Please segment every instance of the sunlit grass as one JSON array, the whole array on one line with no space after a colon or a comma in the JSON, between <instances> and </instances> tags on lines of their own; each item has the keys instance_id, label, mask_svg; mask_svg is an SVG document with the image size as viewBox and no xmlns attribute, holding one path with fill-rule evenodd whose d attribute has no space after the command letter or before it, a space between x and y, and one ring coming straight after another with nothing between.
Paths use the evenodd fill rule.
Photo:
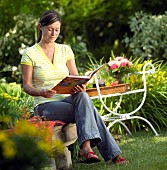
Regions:
<instances>
[{"instance_id":1,"label":"sunlit grass","mask_svg":"<svg viewBox=\"0 0 167 170\"><path fill-rule=\"evenodd\" d=\"M102 170L111 170L109 169L116 170L166 170L167 168L167 160L166 162L167 156L167 131L162 131L160 136L155 136L152 132L148 131L150 132L138 132L134 134L131 136L122 136L121 141L120 143L119 141L119 145L122 151L122 155L125 156L129 163L128 165L123 165L119 166L115 165L110 162L106 162L102 161L99 163L88 165L78 163L74 163L73 166L73 170L83 170L87 169L98 170L104 169Z\"/></svg>"}]
</instances>

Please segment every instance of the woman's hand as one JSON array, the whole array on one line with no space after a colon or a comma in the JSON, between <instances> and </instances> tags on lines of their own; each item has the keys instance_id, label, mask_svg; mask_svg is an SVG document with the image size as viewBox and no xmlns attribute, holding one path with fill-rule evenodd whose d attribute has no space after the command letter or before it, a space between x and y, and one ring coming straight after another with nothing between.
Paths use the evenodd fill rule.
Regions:
<instances>
[{"instance_id":1,"label":"woman's hand","mask_svg":"<svg viewBox=\"0 0 167 170\"><path fill-rule=\"evenodd\" d=\"M83 85L78 85L73 88L73 91L76 92L85 92L86 90L86 84L81 84Z\"/></svg>"},{"instance_id":2,"label":"woman's hand","mask_svg":"<svg viewBox=\"0 0 167 170\"><path fill-rule=\"evenodd\" d=\"M41 90L40 91L40 96L47 98L49 98L53 97L56 93L56 91L52 90L43 89Z\"/></svg>"}]
</instances>

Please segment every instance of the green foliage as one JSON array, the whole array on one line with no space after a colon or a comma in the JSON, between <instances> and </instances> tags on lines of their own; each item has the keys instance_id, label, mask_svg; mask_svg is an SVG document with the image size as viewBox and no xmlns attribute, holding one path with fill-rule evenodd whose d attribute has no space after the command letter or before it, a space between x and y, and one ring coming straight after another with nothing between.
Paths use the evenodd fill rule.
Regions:
<instances>
[{"instance_id":1,"label":"green foliage","mask_svg":"<svg viewBox=\"0 0 167 170\"><path fill-rule=\"evenodd\" d=\"M141 116L145 118L151 122L155 128L159 130L162 128L167 127L167 107L165 103L167 102L166 92L167 86L166 84L167 80L167 72L163 70L165 66L166 69L167 65L162 67L162 62L154 62L154 67L155 65L156 70L155 74L151 75L152 74L147 74L147 95L146 100L142 108L135 115ZM126 112L133 111L140 103L142 98L142 94L137 94L133 95L129 95L129 96L124 98L122 108L126 108L122 110L124 111L122 112ZM137 119L133 119L130 121L125 123L130 127L131 130L136 131L140 129L143 129L148 130L148 124L143 121ZM131 84L132 88L136 89L138 88L142 88L142 77L138 75L137 77L133 76L133 79L131 76Z\"/></svg>"},{"instance_id":2,"label":"green foliage","mask_svg":"<svg viewBox=\"0 0 167 170\"><path fill-rule=\"evenodd\" d=\"M158 58L161 60L166 60L167 58L167 51L166 47L167 41L167 36L166 31L167 33L167 26L166 28L167 22L167 12L163 15L152 15L141 12L137 12L134 16L130 18L130 22L129 23L131 31L134 35L131 37L127 35L124 40L125 43L127 47L128 47L132 50L132 54L134 57L141 56L142 60L143 61L147 59L154 59Z\"/></svg>"},{"instance_id":3,"label":"green foliage","mask_svg":"<svg viewBox=\"0 0 167 170\"><path fill-rule=\"evenodd\" d=\"M28 170L30 167L31 169L32 170L40 170L41 168L42 167L47 164L48 160L48 156L44 151L37 147L36 143L34 142L33 138L28 137L24 136L13 136L15 137L9 139L12 141L13 141L15 146L17 150L17 153L15 157L11 159L3 157L2 154L2 149L1 147L5 144L0 143L0 156L1 160L0 162L1 170L14 169L23 170L21 169ZM7 147L11 147L10 145ZM26 147L26 151L25 149Z\"/></svg>"},{"instance_id":4,"label":"green foliage","mask_svg":"<svg viewBox=\"0 0 167 170\"><path fill-rule=\"evenodd\" d=\"M20 60L23 50L28 46L30 46L35 42L37 34L36 30L37 24L37 20L39 20L40 15L45 11L50 9L54 9L52 0L48 1L42 0L37 0L34 2L30 0L25 0L21 1L17 0L13 1L7 0L8 1L1 0L0 3L0 18L1 22L0 33L0 47L1 45L0 54L0 70L1 70L7 65L13 65L17 67L20 62Z\"/></svg>"},{"instance_id":5,"label":"green foliage","mask_svg":"<svg viewBox=\"0 0 167 170\"><path fill-rule=\"evenodd\" d=\"M141 110L141 114L146 115L147 115L148 119L160 130L162 128L167 127L167 105L166 107L167 99L167 74L166 70L167 68L167 64L166 64L162 66L162 61L157 61L159 62L155 62L154 64L156 68L156 73L152 75L148 75L148 80L147 78L148 84L148 90L147 97L147 101L144 106Z\"/></svg>"},{"instance_id":6,"label":"green foliage","mask_svg":"<svg viewBox=\"0 0 167 170\"><path fill-rule=\"evenodd\" d=\"M121 41L124 34L130 32L128 24L127 24L129 16L133 15L137 11L144 9L144 11L151 11L151 9L158 12L163 13L165 8L163 1L154 0L151 4L147 2L134 1L130 0L111 1L101 0L94 0L90 1L80 0L47 0L37 0L34 2L30 0L17 0L13 1L9 0L0 0L0 18L1 22L0 31L0 67L1 71L6 65L16 66L17 67L20 62L20 58L24 49L28 46L30 46L35 42L37 34L35 28L36 30L36 25L39 18L43 12L50 9L57 10L61 14L63 22L62 27L61 35L59 41L61 43L65 42L68 44L72 43L74 36L78 43L78 36L79 38L79 43L86 45L86 49L95 55L97 59L100 59L103 55L107 61L111 48L116 54L126 51ZM80 67L87 62L87 55L81 53L77 59L77 63L82 63Z\"/></svg>"},{"instance_id":7,"label":"green foliage","mask_svg":"<svg viewBox=\"0 0 167 170\"><path fill-rule=\"evenodd\" d=\"M166 105L167 101L167 74L166 70L167 68L167 64L163 64L163 61L157 61L155 60L154 62L150 61L149 60L142 63L140 62L140 58L138 59L131 60L136 69L140 72L141 72L143 67L145 63L150 62L148 63L153 63L156 71L154 74L148 74L146 75L147 83L147 93L146 100L143 106L135 115L144 117L145 118L150 121L155 128L159 130L163 128L167 127L167 111L166 113L167 107ZM137 108L140 104L143 97L143 93L138 93L134 94L124 95L123 98L122 103L118 110L119 113L127 113L131 112ZM146 130L146 132L149 128L149 125L145 122L141 120L137 119L130 119L132 120L127 120L123 122L128 126L131 131ZM126 83L130 83L131 87L131 91L132 90L142 89L143 87L142 75L138 74L132 74L129 78L125 76L124 80ZM119 99L119 97L113 97L109 98L104 98L104 103L113 111ZM101 75L105 81L106 85L110 86L115 80L106 69L103 75L103 69ZM117 123L110 129L112 133L123 133L125 132L125 128L121 125ZM101 115L104 115L108 113L102 105L98 99L94 100L93 100L95 105L99 111ZM91 59L91 62L93 62L93 59ZM100 74L101 70L100 70L98 74ZM91 87L90 84L89 87ZM151 68L146 68L149 69Z\"/></svg>"},{"instance_id":8,"label":"green foliage","mask_svg":"<svg viewBox=\"0 0 167 170\"><path fill-rule=\"evenodd\" d=\"M158 130L163 129L161 128L167 127L167 107L165 103L167 103L166 91L167 87L166 83L167 81L167 73L165 70L164 72L164 67L166 68L167 66L163 66L162 67L162 62L154 62L154 67L155 65L156 70L155 74L147 74L146 78L147 80L147 93L146 100L143 106L135 115L140 116L145 118L152 123L153 126ZM120 113L128 113L134 110L138 107L141 102L143 95L142 93L138 93L136 94L132 94L124 96L122 102L120 110L119 108ZM150 127L146 122L138 119L133 119L128 121L124 121L124 123L128 126L131 131L146 130L147 132ZM142 81L142 75L132 75L131 78L131 82L130 80L132 90L143 88ZM124 132L123 126L122 128L119 123L118 123L114 125L111 130L112 132L119 131L122 133ZM142 64L137 65L142 68L141 65L142 67L145 62ZM116 103L116 100L111 101ZM151 61L146 61L149 62Z\"/></svg>"},{"instance_id":9,"label":"green foliage","mask_svg":"<svg viewBox=\"0 0 167 170\"><path fill-rule=\"evenodd\" d=\"M160 0L162 1L156 0L146 0L148 1L142 0L143 1L139 0L138 3L139 1L142 10L146 12L146 11L153 14L162 14L166 11L167 7L166 0Z\"/></svg>"},{"instance_id":10,"label":"green foliage","mask_svg":"<svg viewBox=\"0 0 167 170\"><path fill-rule=\"evenodd\" d=\"M128 15L131 15L136 9L137 5L133 2L128 0L114 1L97 0L89 1L82 0L76 1L71 1L69 0L68 3L63 3L63 0L61 4L63 8L63 21L65 22L65 26L62 31L64 36L66 40L70 39L71 34L77 34L81 36L83 41L87 44L88 50L95 54L96 58L100 59L101 56L105 56L109 55L111 47L115 50L119 49L121 51L122 47L120 43L119 43L124 33L122 33L124 29L127 30ZM117 45L114 44L117 39ZM126 13L126 15L123 14Z\"/></svg>"},{"instance_id":11,"label":"green foliage","mask_svg":"<svg viewBox=\"0 0 167 170\"><path fill-rule=\"evenodd\" d=\"M18 66L18 65L20 61L21 54L22 54L25 47L32 45L35 41L35 29L37 25L37 21L34 17L30 16L27 16L24 14L17 16L14 17L15 25L14 27L7 32L4 36L0 38L0 47L1 45L0 54L0 68L4 68L7 65ZM32 28L33 26L33 30Z\"/></svg>"},{"instance_id":12,"label":"green foliage","mask_svg":"<svg viewBox=\"0 0 167 170\"><path fill-rule=\"evenodd\" d=\"M10 0L0 0L0 21L4 21L0 23L1 24L0 31L0 37L7 33L8 31L14 27L16 22L15 21L15 17L16 17L23 14L23 15L25 14L28 16L35 16L39 17L40 14L46 10L51 9L53 9L53 1L51 0L48 1L44 0L37 0L34 2L30 0L21 0L23 1L17 0L12 1ZM22 19L23 21L25 20L23 19ZM29 22L31 21L30 19Z\"/></svg>"},{"instance_id":13,"label":"green foliage","mask_svg":"<svg viewBox=\"0 0 167 170\"><path fill-rule=\"evenodd\" d=\"M31 115L33 112L33 98L24 92L23 91L20 84L12 83L1 83L0 86L0 122L4 122L8 127L12 127L18 120L25 118L25 117L27 113L27 117ZM6 120L6 116L11 118L9 120L5 121L3 120ZM2 128L6 128L6 126L4 127L0 127Z\"/></svg>"},{"instance_id":14,"label":"green foliage","mask_svg":"<svg viewBox=\"0 0 167 170\"><path fill-rule=\"evenodd\" d=\"M75 37L73 36L68 42L68 43L71 47L74 53L76 61L76 63L78 70L81 74L84 72L85 72L85 66L89 60L89 57L93 56L93 54L89 52L88 51L86 44L86 43L83 42L81 37L79 36ZM67 43L66 41L65 43Z\"/></svg>"},{"instance_id":15,"label":"green foliage","mask_svg":"<svg viewBox=\"0 0 167 170\"><path fill-rule=\"evenodd\" d=\"M18 67L9 65L7 65L2 69L4 70L0 71L0 83L9 82L7 83L14 82L18 83L22 82L22 77L20 65Z\"/></svg>"},{"instance_id":16,"label":"green foliage","mask_svg":"<svg viewBox=\"0 0 167 170\"><path fill-rule=\"evenodd\" d=\"M17 169L20 170L30 170L28 169L35 170L40 170L40 169L48 164L48 159L51 154L52 150L50 143L45 141L48 141L44 138L46 137L48 132L45 130L41 128L39 128L25 121L21 121L16 124L16 125L14 129L12 129L4 131L0 131L0 164L1 170Z\"/></svg>"}]
</instances>

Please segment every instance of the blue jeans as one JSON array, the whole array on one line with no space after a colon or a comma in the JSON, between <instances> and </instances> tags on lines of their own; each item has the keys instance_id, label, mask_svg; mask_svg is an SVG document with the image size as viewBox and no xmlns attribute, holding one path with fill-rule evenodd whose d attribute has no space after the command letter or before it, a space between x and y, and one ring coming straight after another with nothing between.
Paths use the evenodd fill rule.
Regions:
<instances>
[{"instance_id":1,"label":"blue jeans","mask_svg":"<svg viewBox=\"0 0 167 170\"><path fill-rule=\"evenodd\" d=\"M44 116L46 120L59 120L63 121L67 123L76 123L77 128L78 142L80 146L82 149L82 145L86 140L90 140L91 146L92 147L97 147L104 160L107 161L114 158L121 153L121 152L118 145L113 137L106 127L101 117L87 93L83 92L79 92L71 95L61 101L57 101L47 102L43 104L38 105L35 109L35 113L41 116Z\"/></svg>"}]
</instances>

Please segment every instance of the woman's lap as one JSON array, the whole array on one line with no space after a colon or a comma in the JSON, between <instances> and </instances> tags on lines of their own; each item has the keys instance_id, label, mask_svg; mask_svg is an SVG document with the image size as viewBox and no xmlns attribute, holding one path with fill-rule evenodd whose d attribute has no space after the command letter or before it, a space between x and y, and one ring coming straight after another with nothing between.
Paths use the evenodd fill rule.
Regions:
<instances>
[{"instance_id":1,"label":"woman's lap","mask_svg":"<svg viewBox=\"0 0 167 170\"><path fill-rule=\"evenodd\" d=\"M35 113L40 116L44 116L45 120L59 120L63 121L67 123L74 123L75 121L74 109L72 104L68 102L62 101L54 101L50 102L47 102L43 104L38 105L35 109Z\"/></svg>"}]
</instances>

